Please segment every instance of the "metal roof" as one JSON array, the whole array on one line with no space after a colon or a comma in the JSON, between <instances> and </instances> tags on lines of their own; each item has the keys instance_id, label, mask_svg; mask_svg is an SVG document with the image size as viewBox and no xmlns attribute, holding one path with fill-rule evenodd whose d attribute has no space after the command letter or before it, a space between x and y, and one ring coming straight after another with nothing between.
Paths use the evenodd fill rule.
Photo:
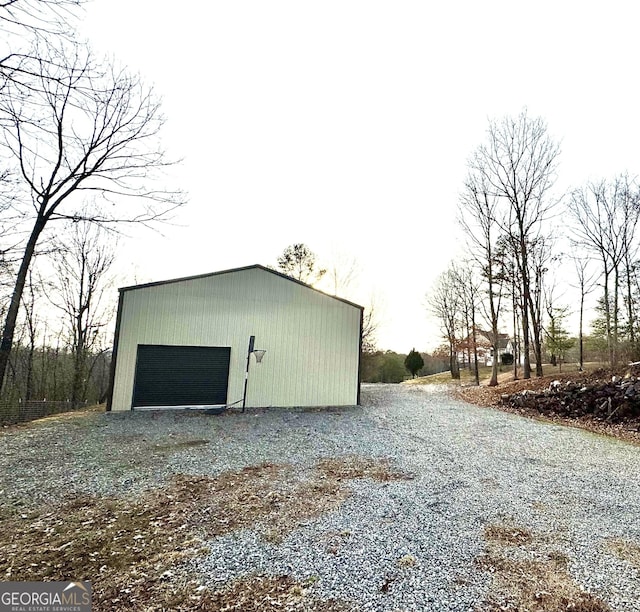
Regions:
<instances>
[{"instance_id":1,"label":"metal roof","mask_svg":"<svg viewBox=\"0 0 640 612\"><path fill-rule=\"evenodd\" d=\"M265 266L258 264L253 265L230 269L197 275L158 281L123 287L119 288L119 292L129 291L144 288L148 288L186 281L197 280L225 274L228 274L250 270L257 269L270 273L319 293L325 296L339 301L364 311L364 307L355 303L339 297L328 294L299 280Z\"/></svg>"}]
</instances>

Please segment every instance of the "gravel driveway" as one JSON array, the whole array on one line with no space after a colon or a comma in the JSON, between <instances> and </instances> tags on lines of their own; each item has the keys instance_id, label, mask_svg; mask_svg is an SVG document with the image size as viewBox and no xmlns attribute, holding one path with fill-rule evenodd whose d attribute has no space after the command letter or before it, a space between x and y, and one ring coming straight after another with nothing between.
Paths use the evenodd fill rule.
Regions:
<instances>
[{"instance_id":1,"label":"gravel driveway","mask_svg":"<svg viewBox=\"0 0 640 612\"><path fill-rule=\"evenodd\" d=\"M79 492L124 495L164 484L173 473L211 475L265 462L294 464L301 470L311 469L320 459L339 456L383 457L414 478L377 482L363 478L348 482L353 493L335 510L308 521L277 543L265 541L254 529L242 529L210 540L210 553L191 562L191 570L203 572L203 583L215 587L232 578L254 572L272 575L289 574L306 582L318 597L340 599L360 610L472 610L485 600L495 575L480 561L488 555L487 527L506 526L527 534L526 546L504 546L505 558L538 560L550 555L567 557L567 572L578 586L595 594L617 612L640 611L640 566L616 552L611 543L628 542L636 553L640 548L640 447L578 430L529 420L490 409L477 408L448 397L444 389L424 386L364 385L362 407L325 411L272 410L220 417L137 414L94 415L5 431L0 437L0 510L16 512ZM166 441L199 440L210 442L171 447Z\"/></svg>"}]
</instances>

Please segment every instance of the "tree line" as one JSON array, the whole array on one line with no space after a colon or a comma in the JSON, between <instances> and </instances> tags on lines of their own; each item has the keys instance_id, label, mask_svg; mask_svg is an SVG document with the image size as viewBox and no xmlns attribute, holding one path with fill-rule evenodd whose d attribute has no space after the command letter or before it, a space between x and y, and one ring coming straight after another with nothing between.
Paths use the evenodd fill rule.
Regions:
<instances>
[{"instance_id":1,"label":"tree line","mask_svg":"<svg viewBox=\"0 0 640 612\"><path fill-rule=\"evenodd\" d=\"M562 264L572 261L573 270L568 281L579 294L577 309L579 328L577 338L579 366L584 366L585 306L587 294L597 291L599 302L592 325L592 335L606 343L608 364L613 368L623 360L640 359L638 315L640 304L640 293L637 225L640 212L640 190L636 179L626 174L587 183L559 196L553 192L558 173L560 150L542 118L529 116L525 110L516 117L507 117L489 122L486 140L469 156L467 173L458 202L458 220L466 238L464 255L441 274L428 294L429 309L438 319L448 347L450 369L454 378L458 376L459 353L464 342L476 348L478 328L486 329L496 356L500 334L508 329L514 341L514 377L530 378L533 371L538 377L543 374L543 358L545 347L554 362L561 359L574 343L565 328L570 305L561 303L555 276ZM498 360L494 359L490 385L497 385Z\"/></svg>"},{"instance_id":2,"label":"tree line","mask_svg":"<svg viewBox=\"0 0 640 612\"><path fill-rule=\"evenodd\" d=\"M111 60L97 56L86 42L81 41L75 29L83 0L12 0L0 4L0 274L2 333L0 344L0 387L5 398L34 396L78 400L103 398L105 362L108 344L103 333L109 321L104 296L115 254L115 237L123 224L149 224L166 219L170 212L185 201L182 193L157 187L162 171L171 163L160 146L159 137L164 121L157 95L140 78Z\"/></svg>"},{"instance_id":3,"label":"tree line","mask_svg":"<svg viewBox=\"0 0 640 612\"><path fill-rule=\"evenodd\" d=\"M420 352L413 349L406 354L389 351L375 350L362 352L361 361L361 381L369 383L399 383L413 377L427 376L440 373L448 370L449 366L447 356L438 350L432 353Z\"/></svg>"},{"instance_id":4,"label":"tree line","mask_svg":"<svg viewBox=\"0 0 640 612\"><path fill-rule=\"evenodd\" d=\"M97 54L76 35L75 26L83 0L12 0L0 4L0 387L4 397L52 396L76 400L103 396L103 366L109 350L105 334L110 315L103 296L111 278L118 228L131 224L149 225L166 219L185 199L182 193L162 186L162 171L172 164L159 144L164 121L158 97L140 76ZM496 351L500 334L509 329L515 343L514 376L542 375L544 349L558 359L571 347L564 324L569 311L552 280L555 268L570 259L573 263L573 282L579 295L579 332L576 340L582 365L586 323L592 323L591 335L604 344L609 365L640 358L640 293L637 225L640 212L638 180L626 174L587 183L561 195L553 193L561 151L544 121L524 113L489 122L486 140L471 154L458 205L459 221L467 240L466 254L447 269L429 293L429 309L439 318L448 349L448 365L455 376L462 341L475 347L477 329L487 328ZM324 267L310 266L304 244L297 244L284 251L278 264L307 281L324 283L335 295L348 287L355 274L354 261L335 261ZM376 310L371 304L365 311L364 352L375 355ZM586 297L598 291L597 318L585 321ZM558 219L562 220L567 248L559 240ZM490 383L497 384L497 358ZM58 359L54 375L49 364Z\"/></svg>"}]
</instances>

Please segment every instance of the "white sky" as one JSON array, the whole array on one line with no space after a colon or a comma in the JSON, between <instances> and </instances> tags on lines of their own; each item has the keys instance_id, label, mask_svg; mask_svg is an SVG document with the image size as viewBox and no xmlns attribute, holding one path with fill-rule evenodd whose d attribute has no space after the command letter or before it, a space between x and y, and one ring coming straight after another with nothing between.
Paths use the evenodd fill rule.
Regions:
<instances>
[{"instance_id":1,"label":"white sky","mask_svg":"<svg viewBox=\"0 0 640 612\"><path fill-rule=\"evenodd\" d=\"M518 113L526 106L531 116L543 116L562 148L558 193L591 179L639 171L640 118L637 31L640 9L636 2L518 1L380 1L234 0L203 2L95 0L87 6L85 31L95 47L140 72L162 97L167 123L163 144L171 156L184 158L174 174L179 186L189 191L189 202L172 225L160 228L163 236L144 232L124 248L130 283L179 277L253 264L275 265L277 256L290 244L304 241L322 260L337 252L359 261L359 281L343 296L366 305L374 293L382 321L378 336L380 348L402 351L430 349L440 343L438 326L426 316L424 295L463 243L454 215L469 154L483 141L488 119Z\"/></svg>"}]
</instances>

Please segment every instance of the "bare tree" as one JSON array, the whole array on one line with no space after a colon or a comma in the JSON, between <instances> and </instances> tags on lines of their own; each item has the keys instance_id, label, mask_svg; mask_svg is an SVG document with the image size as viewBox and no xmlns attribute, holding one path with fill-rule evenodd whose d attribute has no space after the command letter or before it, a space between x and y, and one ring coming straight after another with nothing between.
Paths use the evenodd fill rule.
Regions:
<instances>
[{"instance_id":1,"label":"bare tree","mask_svg":"<svg viewBox=\"0 0 640 612\"><path fill-rule=\"evenodd\" d=\"M521 326L520 324L523 307L522 286L515 261L512 253L510 249L506 247L505 252L505 265L504 267L507 284L507 291L508 295L511 299L511 307L513 339L513 381L518 380L518 368L522 360Z\"/></svg>"},{"instance_id":2,"label":"bare tree","mask_svg":"<svg viewBox=\"0 0 640 612\"><path fill-rule=\"evenodd\" d=\"M622 236L623 267L625 287L624 301L626 305L627 314L626 329L634 361L637 357L637 340L636 336L637 316L637 307L633 295L634 286L637 281L637 265L638 245L635 234L640 216L640 191L635 183L629 180L628 175L622 178L625 184L623 201L622 205L624 221Z\"/></svg>"},{"instance_id":3,"label":"bare tree","mask_svg":"<svg viewBox=\"0 0 640 612\"><path fill-rule=\"evenodd\" d=\"M9 84L20 84L28 90L32 85L31 79L40 74L38 63L51 63L53 68L57 61L55 56L50 56L47 50L49 46L58 47L63 44L67 44L78 38L75 29L81 6L86 0L0 0L0 92L5 95ZM57 78L52 71L48 78Z\"/></svg>"},{"instance_id":4,"label":"bare tree","mask_svg":"<svg viewBox=\"0 0 640 612\"><path fill-rule=\"evenodd\" d=\"M319 267L315 253L304 243L296 243L287 247L277 259L278 266L283 273L302 282L312 284L320 280L327 271Z\"/></svg>"},{"instance_id":5,"label":"bare tree","mask_svg":"<svg viewBox=\"0 0 640 612\"><path fill-rule=\"evenodd\" d=\"M83 0L0 0L0 96L5 97L17 94L17 89L10 90L8 84L22 84L23 94L33 88L33 79L38 73L39 62L48 62L47 49L50 44L56 47L74 37L75 23ZM19 213L11 214L10 206L17 197L15 168L10 168L11 162L0 149L0 257L4 261L11 261L16 255L18 225L21 218ZM0 126L7 117L0 114Z\"/></svg>"},{"instance_id":6,"label":"bare tree","mask_svg":"<svg viewBox=\"0 0 640 612\"><path fill-rule=\"evenodd\" d=\"M531 323L530 327L533 335L533 344L537 375L542 375L542 345L543 323L543 300L545 292L545 277L554 258L553 253L553 240L547 236L538 236L530 246L530 262L531 298L530 307Z\"/></svg>"},{"instance_id":7,"label":"bare tree","mask_svg":"<svg viewBox=\"0 0 640 612\"><path fill-rule=\"evenodd\" d=\"M28 400L32 399L34 395L34 360L38 333L39 321L36 311L36 301L40 284L35 282L30 270L28 278L26 295L23 295L24 314L25 326L27 332L28 348L26 355L25 374L25 399Z\"/></svg>"},{"instance_id":8,"label":"bare tree","mask_svg":"<svg viewBox=\"0 0 640 612\"><path fill-rule=\"evenodd\" d=\"M577 286L580 292L579 311L579 330L578 337L579 359L579 370L583 372L584 366L584 308L586 296L592 291L595 286L596 273L588 271L589 263L588 257L572 256L574 264L578 283Z\"/></svg>"},{"instance_id":9,"label":"bare tree","mask_svg":"<svg viewBox=\"0 0 640 612\"><path fill-rule=\"evenodd\" d=\"M110 289L108 274L115 258L115 244L109 241L102 228L86 222L72 224L71 230L64 241L58 240L54 263L56 278L51 300L63 314L69 334L71 351L73 359L73 369L70 400L74 403L86 399L86 383L91 373L92 365L96 363L96 356L105 350L101 343L105 329L112 317L115 305L105 303L105 290Z\"/></svg>"},{"instance_id":10,"label":"bare tree","mask_svg":"<svg viewBox=\"0 0 640 612\"><path fill-rule=\"evenodd\" d=\"M524 110L517 118L506 117L499 121L490 121L487 143L480 146L469 161L470 170L479 177L490 195L499 199L506 212L498 217L503 231L511 237L515 249L517 265L522 284L523 304L521 315L524 358L523 371L524 378L531 378L531 368L529 352L530 324L530 314L534 308L530 274L530 246L539 235L543 223L554 203L548 199L548 193L554 182L560 147L549 137L545 122L540 118L530 118ZM542 375L541 364L536 369L536 375Z\"/></svg>"},{"instance_id":11,"label":"bare tree","mask_svg":"<svg viewBox=\"0 0 640 612\"><path fill-rule=\"evenodd\" d=\"M481 173L476 171L469 174L465 182L464 190L460 198L458 220L466 234L469 244L468 252L472 254L481 271L481 275L485 282L488 306L487 316L491 330L491 342L493 353L496 357L493 361L492 372L488 386L496 386L498 382L498 359L499 323L504 280L502 251L500 247L500 227L497 217L499 210L499 201L485 181Z\"/></svg>"},{"instance_id":12,"label":"bare tree","mask_svg":"<svg viewBox=\"0 0 640 612\"><path fill-rule=\"evenodd\" d=\"M640 212L638 189L628 177L623 175L609 182L603 180L597 183L590 183L584 188L575 190L571 195L569 209L574 221L573 234L574 241L597 259L600 263L603 282L603 298L605 325L610 366L615 366L618 360L620 307L619 301L621 266L626 262L630 264L634 232L637 225ZM628 292L633 281L630 272L627 272Z\"/></svg>"},{"instance_id":13,"label":"bare tree","mask_svg":"<svg viewBox=\"0 0 640 612\"><path fill-rule=\"evenodd\" d=\"M476 385L480 385L477 343L477 321L480 290L480 284L472 264L466 261L462 267L452 267L452 269L460 295L460 303L467 331L467 335L469 356L469 363L473 362L474 379ZM496 357L493 361L497 361L497 344L494 354ZM471 358L471 350L473 350L473 361Z\"/></svg>"},{"instance_id":14,"label":"bare tree","mask_svg":"<svg viewBox=\"0 0 640 612\"><path fill-rule=\"evenodd\" d=\"M363 316L363 322L361 339L362 353L374 353L377 349L377 340L376 336L380 323L380 309L376 300L375 297L372 296L369 302L369 306L364 309Z\"/></svg>"},{"instance_id":15,"label":"bare tree","mask_svg":"<svg viewBox=\"0 0 640 612\"><path fill-rule=\"evenodd\" d=\"M326 272L324 276L324 281L330 288L330 290L334 296L344 296L357 279L359 274L359 267L356 259L344 253L335 251L328 261L325 260L326 266Z\"/></svg>"},{"instance_id":16,"label":"bare tree","mask_svg":"<svg viewBox=\"0 0 640 612\"><path fill-rule=\"evenodd\" d=\"M103 224L128 222L145 223L165 219L168 212L181 203L181 194L150 188L157 172L170 164L158 146L158 135L163 123L158 100L139 78L107 66L99 67L86 47L75 45L60 51L52 51L48 61L33 59L31 65L35 76L27 82L9 82L0 101L0 114L3 118L1 144L15 163L27 205L22 210L27 225L25 242L4 324L0 349L0 384L3 379L11 349L19 307L27 276L37 246L50 222L62 219ZM91 209L84 208L82 199L89 192L97 204Z\"/></svg>"},{"instance_id":17,"label":"bare tree","mask_svg":"<svg viewBox=\"0 0 640 612\"><path fill-rule=\"evenodd\" d=\"M1 0L0 5L0 31L6 37L14 34L23 37L28 33L39 35L68 35L69 22L74 19L78 8L83 4L83 0ZM0 62L6 61L6 58L0 58Z\"/></svg>"},{"instance_id":18,"label":"bare tree","mask_svg":"<svg viewBox=\"0 0 640 612\"><path fill-rule=\"evenodd\" d=\"M462 313L462 308L457 276L454 269L450 267L438 277L432 290L427 296L427 302L429 310L440 322L442 333L448 344L451 378L460 380L460 373L458 359L458 346L460 339L460 325Z\"/></svg>"}]
</instances>

